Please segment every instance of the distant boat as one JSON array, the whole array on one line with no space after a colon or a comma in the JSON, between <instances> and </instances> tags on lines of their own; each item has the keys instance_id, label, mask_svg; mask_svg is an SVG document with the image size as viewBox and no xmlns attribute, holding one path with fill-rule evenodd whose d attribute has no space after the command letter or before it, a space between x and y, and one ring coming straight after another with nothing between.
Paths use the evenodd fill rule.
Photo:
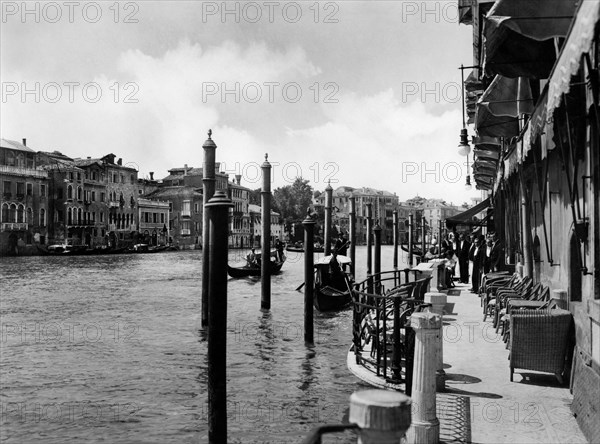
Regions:
<instances>
[{"instance_id":1,"label":"distant boat","mask_svg":"<svg viewBox=\"0 0 600 444\"><path fill-rule=\"evenodd\" d=\"M335 255L335 261L333 255L329 255L317 261L314 265L316 271L314 287L314 307L318 310L322 312L341 310L349 306L351 302L351 292L352 282L346 268L351 262L350 257L339 255Z\"/></svg>"},{"instance_id":2,"label":"distant boat","mask_svg":"<svg viewBox=\"0 0 600 444\"><path fill-rule=\"evenodd\" d=\"M246 264L246 265L238 267L234 267L229 265L227 266L228 274L233 278L241 278L255 276L261 276L261 265L250 265ZM279 261L273 260L270 263L270 268L269 270L271 275L279 273L285 261L285 256L283 261Z\"/></svg>"},{"instance_id":3,"label":"distant boat","mask_svg":"<svg viewBox=\"0 0 600 444\"><path fill-rule=\"evenodd\" d=\"M38 245L37 247L40 252L45 255L83 255L88 248L88 245L81 245L59 244L53 244L45 247Z\"/></svg>"},{"instance_id":4,"label":"distant boat","mask_svg":"<svg viewBox=\"0 0 600 444\"><path fill-rule=\"evenodd\" d=\"M421 256L421 250L420 246L416 245L413 245L412 251L413 253L413 255ZM408 244L401 244L400 246L402 250L408 253L409 251L409 249Z\"/></svg>"},{"instance_id":5,"label":"distant boat","mask_svg":"<svg viewBox=\"0 0 600 444\"><path fill-rule=\"evenodd\" d=\"M299 242L291 246L286 246L286 251L293 252L298 252L302 253L304 252L304 248L303 243ZM313 248L313 252L316 253L320 253L324 252L324 247L320 244L315 244Z\"/></svg>"}]
</instances>

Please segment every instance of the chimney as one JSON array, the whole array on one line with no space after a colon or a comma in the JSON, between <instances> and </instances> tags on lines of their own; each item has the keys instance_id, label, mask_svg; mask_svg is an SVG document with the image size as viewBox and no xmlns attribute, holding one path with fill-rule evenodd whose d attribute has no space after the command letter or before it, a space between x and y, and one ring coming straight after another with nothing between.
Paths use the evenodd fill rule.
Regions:
<instances>
[{"instance_id":1,"label":"chimney","mask_svg":"<svg viewBox=\"0 0 600 444\"><path fill-rule=\"evenodd\" d=\"M22 143L25 147L26 145L26 138L23 138L22 141Z\"/></svg>"},{"instance_id":2,"label":"chimney","mask_svg":"<svg viewBox=\"0 0 600 444\"><path fill-rule=\"evenodd\" d=\"M91 158L91 156L87 156L87 159L90 160Z\"/></svg>"},{"instance_id":3,"label":"chimney","mask_svg":"<svg viewBox=\"0 0 600 444\"><path fill-rule=\"evenodd\" d=\"M154 180L153 176L154 172L149 172L150 178L150 180L154 181L152 180Z\"/></svg>"},{"instance_id":4,"label":"chimney","mask_svg":"<svg viewBox=\"0 0 600 444\"><path fill-rule=\"evenodd\" d=\"M122 164L122 158L119 158L117 162L117 163L120 167Z\"/></svg>"},{"instance_id":5,"label":"chimney","mask_svg":"<svg viewBox=\"0 0 600 444\"><path fill-rule=\"evenodd\" d=\"M241 178L242 176L238 174L234 176L236 177L235 178L238 185L241 185Z\"/></svg>"},{"instance_id":6,"label":"chimney","mask_svg":"<svg viewBox=\"0 0 600 444\"><path fill-rule=\"evenodd\" d=\"M186 164L184 164L184 174L182 175L186 176L187 175L188 165Z\"/></svg>"}]
</instances>

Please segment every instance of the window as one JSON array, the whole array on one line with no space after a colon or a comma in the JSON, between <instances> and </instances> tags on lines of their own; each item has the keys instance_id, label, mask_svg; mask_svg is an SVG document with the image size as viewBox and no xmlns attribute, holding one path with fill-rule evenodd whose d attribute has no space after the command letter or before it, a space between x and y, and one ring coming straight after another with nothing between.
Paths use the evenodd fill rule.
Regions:
<instances>
[{"instance_id":1,"label":"window","mask_svg":"<svg viewBox=\"0 0 600 444\"><path fill-rule=\"evenodd\" d=\"M12 183L9 181L4 181L3 190L4 194L6 194L10 195L11 191L11 189Z\"/></svg>"},{"instance_id":2,"label":"window","mask_svg":"<svg viewBox=\"0 0 600 444\"><path fill-rule=\"evenodd\" d=\"M99 214L99 219L100 223L104 223L104 214L105 213L101 212Z\"/></svg>"},{"instance_id":3,"label":"window","mask_svg":"<svg viewBox=\"0 0 600 444\"><path fill-rule=\"evenodd\" d=\"M186 220L181 222L181 235L190 235L190 221L188 220Z\"/></svg>"},{"instance_id":4,"label":"window","mask_svg":"<svg viewBox=\"0 0 600 444\"><path fill-rule=\"evenodd\" d=\"M121 174L120 177L121 181L120 179L121 183L125 183L125 179L123 174Z\"/></svg>"},{"instance_id":5,"label":"window","mask_svg":"<svg viewBox=\"0 0 600 444\"><path fill-rule=\"evenodd\" d=\"M188 200L184 200L182 204L182 213L181 211L182 216L190 216L190 206L191 202Z\"/></svg>"},{"instance_id":6,"label":"window","mask_svg":"<svg viewBox=\"0 0 600 444\"><path fill-rule=\"evenodd\" d=\"M32 208L28 207L27 210L26 214L26 218L25 222L28 224L33 224L33 212Z\"/></svg>"},{"instance_id":7,"label":"window","mask_svg":"<svg viewBox=\"0 0 600 444\"><path fill-rule=\"evenodd\" d=\"M83 201L83 191L81 187L78 187L77 190L77 200L81 201L82 199Z\"/></svg>"},{"instance_id":8,"label":"window","mask_svg":"<svg viewBox=\"0 0 600 444\"><path fill-rule=\"evenodd\" d=\"M73 187L70 185L68 185L67 190L67 199L73 199Z\"/></svg>"},{"instance_id":9,"label":"window","mask_svg":"<svg viewBox=\"0 0 600 444\"><path fill-rule=\"evenodd\" d=\"M2 205L2 209L1 222L3 223L7 223L10 221L9 216L9 207L7 203L5 203Z\"/></svg>"},{"instance_id":10,"label":"window","mask_svg":"<svg viewBox=\"0 0 600 444\"><path fill-rule=\"evenodd\" d=\"M103 202L105 201L105 194L106 193L102 192L100 194L100 201Z\"/></svg>"},{"instance_id":11,"label":"window","mask_svg":"<svg viewBox=\"0 0 600 444\"><path fill-rule=\"evenodd\" d=\"M26 186L26 193L28 196L32 196L33 194L33 184L31 183L27 183Z\"/></svg>"},{"instance_id":12,"label":"window","mask_svg":"<svg viewBox=\"0 0 600 444\"><path fill-rule=\"evenodd\" d=\"M165 214L163 213L160 214L161 218L160 217L161 222L159 223L164 224L165 222Z\"/></svg>"},{"instance_id":13,"label":"window","mask_svg":"<svg viewBox=\"0 0 600 444\"><path fill-rule=\"evenodd\" d=\"M24 196L25 194L25 183L21 182L17 182L17 196Z\"/></svg>"},{"instance_id":14,"label":"window","mask_svg":"<svg viewBox=\"0 0 600 444\"><path fill-rule=\"evenodd\" d=\"M40 209L40 219L39 223L41 227L45 227L46 225L46 212L44 208Z\"/></svg>"},{"instance_id":15,"label":"window","mask_svg":"<svg viewBox=\"0 0 600 444\"><path fill-rule=\"evenodd\" d=\"M44 184L40 184L40 195L41 197L45 197L46 195L46 185Z\"/></svg>"},{"instance_id":16,"label":"window","mask_svg":"<svg viewBox=\"0 0 600 444\"><path fill-rule=\"evenodd\" d=\"M14 166L15 164L15 156L14 152L10 151L7 151L7 155L6 160L8 166Z\"/></svg>"},{"instance_id":17,"label":"window","mask_svg":"<svg viewBox=\"0 0 600 444\"><path fill-rule=\"evenodd\" d=\"M74 172L69 172L68 174L69 178L68 176L69 180L70 180L72 181L74 176L73 173Z\"/></svg>"},{"instance_id":18,"label":"window","mask_svg":"<svg viewBox=\"0 0 600 444\"><path fill-rule=\"evenodd\" d=\"M145 223L149 223L149 214L148 212L144 212L144 221Z\"/></svg>"},{"instance_id":19,"label":"window","mask_svg":"<svg viewBox=\"0 0 600 444\"><path fill-rule=\"evenodd\" d=\"M94 202L96 201L96 193L95 191L91 191L91 201Z\"/></svg>"},{"instance_id":20,"label":"window","mask_svg":"<svg viewBox=\"0 0 600 444\"><path fill-rule=\"evenodd\" d=\"M135 183L134 175L132 173L130 176L130 183L133 184Z\"/></svg>"},{"instance_id":21,"label":"window","mask_svg":"<svg viewBox=\"0 0 600 444\"><path fill-rule=\"evenodd\" d=\"M81 173L79 172L77 172L77 180L80 181L81 181Z\"/></svg>"},{"instance_id":22,"label":"window","mask_svg":"<svg viewBox=\"0 0 600 444\"><path fill-rule=\"evenodd\" d=\"M195 214L198 214L199 210L199 206L198 203L194 203L194 210Z\"/></svg>"}]
</instances>

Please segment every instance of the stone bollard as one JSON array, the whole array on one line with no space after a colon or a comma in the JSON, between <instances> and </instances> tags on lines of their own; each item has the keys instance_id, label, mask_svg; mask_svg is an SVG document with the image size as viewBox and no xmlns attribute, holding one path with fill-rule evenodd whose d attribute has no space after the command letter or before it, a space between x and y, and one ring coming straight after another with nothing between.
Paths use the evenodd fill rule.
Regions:
<instances>
[{"instance_id":1,"label":"stone bollard","mask_svg":"<svg viewBox=\"0 0 600 444\"><path fill-rule=\"evenodd\" d=\"M350 396L350 405L349 422L357 424L360 428L358 444L398 444L411 424L411 398L400 392L373 389L355 392Z\"/></svg>"},{"instance_id":2,"label":"stone bollard","mask_svg":"<svg viewBox=\"0 0 600 444\"><path fill-rule=\"evenodd\" d=\"M445 391L445 372L443 368L443 322L440 322L440 329L437 340L436 357L436 391L439 392ZM431 292L425 294L424 302L433 304L430 310L432 313L439 314L443 321L444 308L447 301L447 295L443 293L437 293Z\"/></svg>"},{"instance_id":3,"label":"stone bollard","mask_svg":"<svg viewBox=\"0 0 600 444\"><path fill-rule=\"evenodd\" d=\"M415 343L412 390L412 398L414 405L414 416L407 437L407 442L417 444L435 444L439 442L440 425L436 415L436 373L437 361L435 356L441 324L441 317L437 314L429 312L419 312L411 315L411 326L415 332Z\"/></svg>"}]
</instances>

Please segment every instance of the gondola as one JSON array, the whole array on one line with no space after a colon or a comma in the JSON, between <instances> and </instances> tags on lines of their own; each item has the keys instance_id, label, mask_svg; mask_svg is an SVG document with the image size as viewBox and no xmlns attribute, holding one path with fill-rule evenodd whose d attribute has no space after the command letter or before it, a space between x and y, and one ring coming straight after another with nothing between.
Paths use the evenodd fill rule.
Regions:
<instances>
[{"instance_id":1,"label":"gondola","mask_svg":"<svg viewBox=\"0 0 600 444\"><path fill-rule=\"evenodd\" d=\"M421 250L420 246L416 245L413 245L412 249L413 255L421 256ZM408 244L401 244L400 246L402 250L408 253L409 251L409 249Z\"/></svg>"},{"instance_id":2,"label":"gondola","mask_svg":"<svg viewBox=\"0 0 600 444\"><path fill-rule=\"evenodd\" d=\"M42 247L41 245L37 245L38 251L45 255L84 255L87 249L87 245L81 245L59 244L54 244L47 247Z\"/></svg>"},{"instance_id":3,"label":"gondola","mask_svg":"<svg viewBox=\"0 0 600 444\"><path fill-rule=\"evenodd\" d=\"M261 258L261 252L255 255L257 263L253 265L245 264L242 266L227 266L229 276L233 278L241 278L255 276L261 276L261 266L260 262ZM270 256L270 275L279 273L286 259L286 256L282 254L281 259L276 250L272 250Z\"/></svg>"},{"instance_id":4,"label":"gondola","mask_svg":"<svg viewBox=\"0 0 600 444\"><path fill-rule=\"evenodd\" d=\"M351 293L352 281L347 269L352 260L346 256L336 255L334 261L334 254L320 259L314 265L316 271L314 289L314 307L319 311L324 312L341 310L347 307L351 304Z\"/></svg>"}]
</instances>

